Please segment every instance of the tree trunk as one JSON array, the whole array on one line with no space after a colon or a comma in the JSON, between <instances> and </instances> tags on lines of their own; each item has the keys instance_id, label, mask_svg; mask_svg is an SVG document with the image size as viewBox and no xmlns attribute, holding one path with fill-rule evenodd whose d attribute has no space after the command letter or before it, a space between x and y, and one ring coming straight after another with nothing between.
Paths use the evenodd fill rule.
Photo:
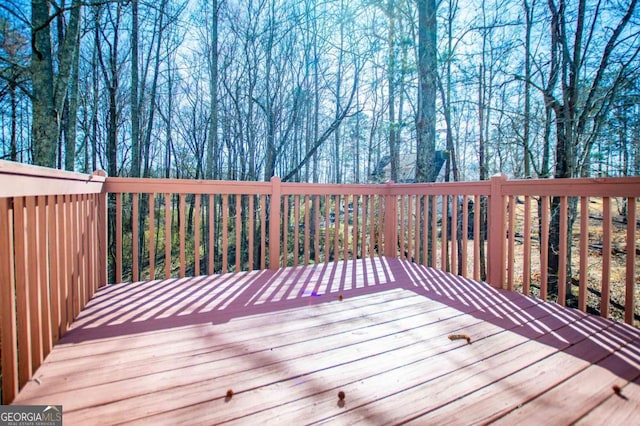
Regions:
<instances>
[{"instance_id":1,"label":"tree trunk","mask_svg":"<svg viewBox=\"0 0 640 426\"><path fill-rule=\"evenodd\" d=\"M131 131L131 148L132 152L131 173L131 177L139 177L141 169L141 156L139 138L139 101L138 97L139 77L139 67L138 63L139 59L138 26L138 0L131 0L131 7L131 76L130 99Z\"/></svg>"},{"instance_id":2,"label":"tree trunk","mask_svg":"<svg viewBox=\"0 0 640 426\"><path fill-rule=\"evenodd\" d=\"M218 0L211 0L211 5L212 11L210 24L209 53L209 87L211 120L207 140L206 167L206 172L205 177L208 179L216 179L218 175L216 158L218 154L218 91Z\"/></svg>"},{"instance_id":3,"label":"tree trunk","mask_svg":"<svg viewBox=\"0 0 640 426\"><path fill-rule=\"evenodd\" d=\"M34 164L42 166L55 167L56 163L56 156L55 149L58 138L58 115L55 110L54 97L54 83L51 38L49 22L49 6L47 0L32 0L32 50L31 65L33 98L32 99L32 125L33 159Z\"/></svg>"},{"instance_id":4,"label":"tree trunk","mask_svg":"<svg viewBox=\"0 0 640 426\"><path fill-rule=\"evenodd\" d=\"M387 12L389 21L388 38L388 67L387 71L388 87L388 105L389 127L388 131L390 163L390 179L395 182L398 182L399 155L396 138L397 135L396 130L395 101L396 83L396 64L397 62L395 44L395 7L394 0L388 0L387 7Z\"/></svg>"},{"instance_id":5,"label":"tree trunk","mask_svg":"<svg viewBox=\"0 0 640 426\"><path fill-rule=\"evenodd\" d=\"M437 13L435 0L418 0L418 18L419 22L418 33L419 44L418 55L418 77L419 81L418 90L418 111L416 121L417 144L416 177L416 182L434 182L437 176L437 171L435 167L435 130L436 112L435 108L436 92L437 65L436 22Z\"/></svg>"},{"instance_id":6,"label":"tree trunk","mask_svg":"<svg viewBox=\"0 0 640 426\"><path fill-rule=\"evenodd\" d=\"M32 123L33 159L35 164L50 167L56 167L56 146L58 141L60 126L60 117L66 97L71 72L78 49L81 11L81 0L73 0L66 33L63 40L58 40L60 50L58 55L57 74L54 73L49 7L49 2L44 0L33 0L31 9L32 17L32 50L31 63L32 85ZM70 123L71 127L76 123Z\"/></svg>"},{"instance_id":7,"label":"tree trunk","mask_svg":"<svg viewBox=\"0 0 640 426\"><path fill-rule=\"evenodd\" d=\"M10 142L9 157L11 161L18 161L17 151L17 108L16 85L14 81L10 81L9 84L10 110Z\"/></svg>"},{"instance_id":8,"label":"tree trunk","mask_svg":"<svg viewBox=\"0 0 640 426\"><path fill-rule=\"evenodd\" d=\"M65 169L71 171L75 169L76 144L77 132L78 100L79 78L79 54L75 54L71 71L71 81L68 98L68 113L66 122L67 126L65 130Z\"/></svg>"}]
</instances>

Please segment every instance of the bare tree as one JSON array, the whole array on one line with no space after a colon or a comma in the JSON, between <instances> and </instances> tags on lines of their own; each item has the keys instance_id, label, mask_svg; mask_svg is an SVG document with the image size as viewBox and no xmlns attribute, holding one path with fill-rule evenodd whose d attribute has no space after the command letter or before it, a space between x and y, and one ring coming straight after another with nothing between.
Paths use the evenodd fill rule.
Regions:
<instances>
[{"instance_id":1,"label":"bare tree","mask_svg":"<svg viewBox=\"0 0 640 426\"><path fill-rule=\"evenodd\" d=\"M419 78L418 93L418 111L416 119L417 147L416 181L420 182L435 181L436 176L435 157L435 130L436 116L435 103L436 97L437 65L436 4L435 0L418 0L418 9L419 21L418 32L419 46L418 69Z\"/></svg>"},{"instance_id":2,"label":"bare tree","mask_svg":"<svg viewBox=\"0 0 640 426\"><path fill-rule=\"evenodd\" d=\"M59 41L58 63L55 71L53 66L54 55L51 34L51 22L53 17L50 13L48 0L33 0L31 11L32 41L31 73L32 77L32 98L33 112L32 117L33 159L35 164L52 167L56 167L56 149L60 127L60 116L66 96L74 62L78 49L82 2L78 0L73 0L69 13L69 22L63 39ZM54 13L59 14L64 13L65 9L59 9Z\"/></svg>"}]
</instances>

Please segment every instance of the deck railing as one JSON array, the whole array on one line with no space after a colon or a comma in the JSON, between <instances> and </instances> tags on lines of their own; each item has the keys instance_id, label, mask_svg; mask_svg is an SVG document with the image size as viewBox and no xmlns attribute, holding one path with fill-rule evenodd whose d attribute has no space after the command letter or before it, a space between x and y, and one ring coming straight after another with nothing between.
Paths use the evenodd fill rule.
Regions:
<instances>
[{"instance_id":1,"label":"deck railing","mask_svg":"<svg viewBox=\"0 0 640 426\"><path fill-rule=\"evenodd\" d=\"M402 258L490 283L494 286L556 300L560 304L574 303L582 312L591 308L631 323L638 323L635 291L638 284L638 224L635 199L640 197L640 178L549 180L508 180L499 174L489 181L421 184L335 185L284 183L275 177L269 182L248 182L107 178L100 171L88 176L0 161L0 354L2 370L2 401L10 402L99 286L113 283L311 264L384 255ZM575 283L550 293L549 283ZM619 294L612 305L612 288Z\"/></svg>"},{"instance_id":2,"label":"deck railing","mask_svg":"<svg viewBox=\"0 0 640 426\"><path fill-rule=\"evenodd\" d=\"M0 349L3 403L9 403L42 363L52 348L98 287L106 284L105 198L103 191L104 174L85 175L0 161Z\"/></svg>"}]
</instances>

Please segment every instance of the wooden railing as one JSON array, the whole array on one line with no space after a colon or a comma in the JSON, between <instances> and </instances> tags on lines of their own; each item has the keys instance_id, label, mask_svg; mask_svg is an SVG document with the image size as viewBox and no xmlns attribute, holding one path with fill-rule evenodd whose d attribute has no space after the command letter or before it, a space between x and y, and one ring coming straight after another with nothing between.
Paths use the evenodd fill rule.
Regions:
<instances>
[{"instance_id":1,"label":"wooden railing","mask_svg":"<svg viewBox=\"0 0 640 426\"><path fill-rule=\"evenodd\" d=\"M3 401L10 402L97 288L105 284L312 264L382 255L402 258L486 282L494 286L577 306L581 311L596 310L601 314L639 325L634 291L638 281L638 227L636 198L640 197L640 178L549 180L509 180L500 175L482 182L362 185L332 185L285 183L274 177L270 182L246 182L111 178L98 171L91 176L50 170L0 161L0 329ZM557 248L549 232L558 229ZM550 292L549 283L557 284L557 292ZM612 288L623 294L613 300ZM554 258L559 264L549 268Z\"/></svg>"},{"instance_id":2,"label":"wooden railing","mask_svg":"<svg viewBox=\"0 0 640 426\"><path fill-rule=\"evenodd\" d=\"M30 378L98 287L106 284L105 200L102 188L105 178L103 174L84 175L0 161L0 349L3 404L12 401L18 391Z\"/></svg>"},{"instance_id":3,"label":"wooden railing","mask_svg":"<svg viewBox=\"0 0 640 426\"><path fill-rule=\"evenodd\" d=\"M115 225L112 231L111 275L114 282L133 281L184 276L312 264L384 255L424 261L432 260L445 270L457 270L457 227L447 228L448 202L457 203L457 194L464 194L465 200L486 204L490 194L490 182L440 185L332 185L293 183L282 183L277 177L268 182L255 183L241 182L113 178L106 179L105 190L110 193L111 219ZM469 268L474 278L481 279L480 233L486 226L481 226L478 213L470 226L466 222L471 217L465 201L460 216L475 232L473 249L466 234L461 241L463 270ZM455 222L457 209L455 204L453 211ZM467 250L474 255L467 260Z\"/></svg>"},{"instance_id":4,"label":"wooden railing","mask_svg":"<svg viewBox=\"0 0 640 426\"><path fill-rule=\"evenodd\" d=\"M398 213L386 216L385 221L397 219L398 240L401 248L398 254L432 267L485 281L496 287L538 296L545 300L551 297L558 303L639 325L637 286L640 282L638 247L640 236L636 200L640 195L640 177L565 179L508 180L502 175L496 175L489 182L393 185L390 194L399 200ZM431 252L423 250L421 257L415 255L422 245L433 244ZM549 293L551 281L555 284L554 293ZM549 264L554 256L557 265ZM612 288L618 289L614 298ZM556 230L556 244L552 239Z\"/></svg>"},{"instance_id":5,"label":"wooden railing","mask_svg":"<svg viewBox=\"0 0 640 426\"><path fill-rule=\"evenodd\" d=\"M588 297L599 297L599 314L605 318L611 315L612 285L619 289L619 299L616 318L631 324L640 325L640 319L637 314L636 286L640 285L638 243L640 236L636 201L640 196L640 178L598 178L509 181L502 175L491 180L501 193L489 211L494 238L489 241L490 249L502 254L495 267L496 272L490 283L514 291L519 283L521 292L529 296L533 276L538 274L539 297L547 299L550 272L557 271L554 281L568 285L558 285L555 302L566 305L569 298L577 299L577 308L586 312ZM557 246L553 246L554 217L558 231ZM550 254L557 258L557 267L550 267ZM520 267L522 280L515 282ZM540 262L538 268L533 264L534 259ZM515 249L517 244L522 244L522 250ZM506 234L506 239L494 237ZM577 290L577 295L570 293L571 289ZM573 276L567 276L568 271L573 271Z\"/></svg>"},{"instance_id":6,"label":"wooden railing","mask_svg":"<svg viewBox=\"0 0 640 426\"><path fill-rule=\"evenodd\" d=\"M385 187L370 185L320 185L281 183L277 177L268 182L191 181L180 180L109 178L104 186L109 195L113 222L111 263L114 282L227 272L280 267L372 256L382 251L385 234L381 221L385 210Z\"/></svg>"}]
</instances>

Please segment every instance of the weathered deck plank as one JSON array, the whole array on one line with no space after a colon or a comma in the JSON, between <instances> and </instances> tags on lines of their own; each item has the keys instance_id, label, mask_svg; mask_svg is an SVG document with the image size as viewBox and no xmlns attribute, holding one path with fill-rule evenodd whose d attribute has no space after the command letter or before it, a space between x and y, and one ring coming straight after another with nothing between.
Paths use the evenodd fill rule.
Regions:
<instances>
[{"instance_id":1,"label":"weathered deck plank","mask_svg":"<svg viewBox=\"0 0 640 426\"><path fill-rule=\"evenodd\" d=\"M98 292L70 329L16 399L15 404L63 404L65 424L81 424L101 419L101 423L180 424L207 424L360 423L391 424L411 420L422 423L525 422L542 419L559 423L581 419L588 423L614 412L623 419L628 409L637 409L640 332L633 328L509 292L498 291L482 284L399 260L378 259L208 277L147 282L109 287ZM467 333L473 342L448 340L448 334ZM612 394L611 385L619 383L627 400ZM342 405L336 397L339 389L348 395ZM233 388L234 397L226 401L225 392Z\"/></svg>"}]
</instances>

